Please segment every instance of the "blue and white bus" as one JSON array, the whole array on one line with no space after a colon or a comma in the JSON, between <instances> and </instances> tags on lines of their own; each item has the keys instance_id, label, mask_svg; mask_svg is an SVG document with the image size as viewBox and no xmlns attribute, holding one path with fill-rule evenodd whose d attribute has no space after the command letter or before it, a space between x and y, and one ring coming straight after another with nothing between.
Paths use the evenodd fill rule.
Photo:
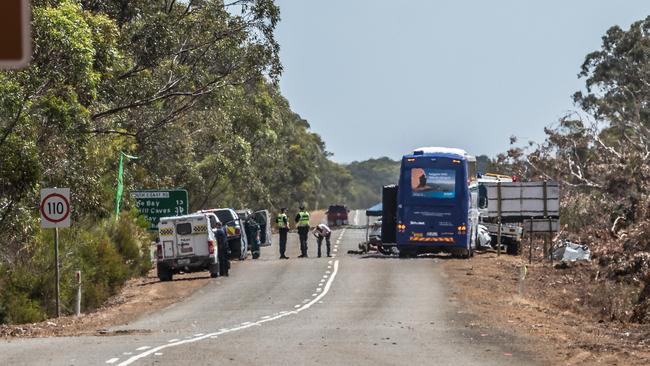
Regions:
<instances>
[{"instance_id":1,"label":"blue and white bus","mask_svg":"<svg viewBox=\"0 0 650 366\"><path fill-rule=\"evenodd\" d=\"M413 154L405 155L402 160L397 199L397 222L396 245L401 256L412 256L423 253L446 252L466 258L472 256L475 243L478 220L478 190L476 164L476 158L461 149L438 147L427 147L414 150Z\"/></svg>"}]
</instances>

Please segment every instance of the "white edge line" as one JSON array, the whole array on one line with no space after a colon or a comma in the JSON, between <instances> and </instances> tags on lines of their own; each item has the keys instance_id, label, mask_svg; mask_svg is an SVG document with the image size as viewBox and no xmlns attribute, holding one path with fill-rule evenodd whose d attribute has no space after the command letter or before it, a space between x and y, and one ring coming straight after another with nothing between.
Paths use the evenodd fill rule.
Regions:
<instances>
[{"instance_id":1,"label":"white edge line","mask_svg":"<svg viewBox=\"0 0 650 366\"><path fill-rule=\"evenodd\" d=\"M107 364L112 364L119 360L119 358L112 358L106 361Z\"/></svg>"},{"instance_id":2,"label":"white edge line","mask_svg":"<svg viewBox=\"0 0 650 366\"><path fill-rule=\"evenodd\" d=\"M250 324L232 328L225 330L207 334L194 338L166 344L153 348L147 351L132 357L118 364L118 366L127 366L140 359L160 351L166 348L173 347L185 344L192 343L215 336L240 330L263 324L263 323L279 319L286 316L298 314L300 312L308 309L322 299L328 292L338 271L339 266L339 262L337 259L334 263L334 271L327 282L323 291L308 303L295 310L286 312L270 318L261 320Z\"/></svg>"}]
</instances>

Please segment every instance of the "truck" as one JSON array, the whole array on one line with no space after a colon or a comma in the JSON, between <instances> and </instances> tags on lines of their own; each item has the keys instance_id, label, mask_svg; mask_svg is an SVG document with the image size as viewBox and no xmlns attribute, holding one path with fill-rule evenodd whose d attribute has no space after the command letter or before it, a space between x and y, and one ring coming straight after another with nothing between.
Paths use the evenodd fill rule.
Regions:
<instances>
[{"instance_id":1,"label":"truck","mask_svg":"<svg viewBox=\"0 0 650 366\"><path fill-rule=\"evenodd\" d=\"M338 204L340 205L330 205L326 213L327 215L328 226L332 227L337 226L348 225L348 216L349 210L346 206Z\"/></svg>"},{"instance_id":2,"label":"truck","mask_svg":"<svg viewBox=\"0 0 650 366\"><path fill-rule=\"evenodd\" d=\"M230 252L230 257L233 259L245 260L249 249L247 237L244 228L243 220L239 216L235 210L231 208L218 208L214 209L206 209L198 211L200 213L214 213L223 224L227 235Z\"/></svg>"},{"instance_id":3,"label":"truck","mask_svg":"<svg viewBox=\"0 0 650 366\"><path fill-rule=\"evenodd\" d=\"M214 213L198 213L183 216L166 217L160 218L158 238L156 245L156 265L158 278L162 281L171 281L174 274L204 271L209 271L211 277L219 277L218 246L215 235L216 225L219 220Z\"/></svg>"},{"instance_id":4,"label":"truck","mask_svg":"<svg viewBox=\"0 0 650 366\"><path fill-rule=\"evenodd\" d=\"M479 189L479 220L481 225L485 226L489 232L492 247L496 248L498 244L498 239L499 225L495 218L490 218L485 214L487 210L488 206L487 190L485 187L485 183L509 182L513 182L517 179L507 175L492 173L488 173L478 177ZM505 249L506 253L512 255L516 255L520 252L523 229L520 223L514 222L501 222L501 243L502 249Z\"/></svg>"}]
</instances>

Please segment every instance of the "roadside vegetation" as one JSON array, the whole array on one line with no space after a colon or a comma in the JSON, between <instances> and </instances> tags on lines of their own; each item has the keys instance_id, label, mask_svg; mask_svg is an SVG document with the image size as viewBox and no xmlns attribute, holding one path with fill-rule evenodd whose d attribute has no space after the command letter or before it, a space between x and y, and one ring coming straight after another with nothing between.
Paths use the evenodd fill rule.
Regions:
<instances>
[{"instance_id":1,"label":"roadside vegetation","mask_svg":"<svg viewBox=\"0 0 650 366\"><path fill-rule=\"evenodd\" d=\"M495 162L503 172L517 175L529 179L550 179L560 181L562 190L561 207L562 237L590 246L595 260L594 267L581 269L589 276L575 276L582 285L580 309L605 315L606 320L625 322L650 323L650 64L650 17L631 25L627 31L615 25L602 37L602 47L586 56L578 77L585 80L585 89L572 95L578 109L568 114L557 123L545 129L547 137L542 143L528 142L524 147L513 136L511 149L498 157Z\"/></svg>"},{"instance_id":2,"label":"roadside vegetation","mask_svg":"<svg viewBox=\"0 0 650 366\"><path fill-rule=\"evenodd\" d=\"M26 70L0 72L0 273L0 323L34 322L55 314L54 267L51 230L40 230L38 211L39 190L48 187L70 187L72 192L73 228L61 230L62 300L64 314L72 312L74 270L82 270L84 283L83 311L96 309L128 280L149 270L149 244L151 239L127 194L134 188L184 188L189 191L191 210L207 207L293 208L304 202L310 207L340 201L353 176L343 167L331 161L322 138L310 131L309 123L291 110L288 101L280 94L277 82L282 70L274 31L281 14L272 0L245 0L226 5L220 0L176 1L32 0L33 61ZM119 221L113 214L118 159L121 152L140 158L126 162L124 200Z\"/></svg>"}]
</instances>

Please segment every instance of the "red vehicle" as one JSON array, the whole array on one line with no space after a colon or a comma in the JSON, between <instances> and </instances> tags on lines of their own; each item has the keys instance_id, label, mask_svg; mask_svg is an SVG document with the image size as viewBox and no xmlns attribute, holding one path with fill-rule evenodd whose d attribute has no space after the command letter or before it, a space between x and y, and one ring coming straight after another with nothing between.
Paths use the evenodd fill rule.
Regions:
<instances>
[{"instance_id":1,"label":"red vehicle","mask_svg":"<svg viewBox=\"0 0 650 366\"><path fill-rule=\"evenodd\" d=\"M335 226L348 225L348 215L349 211L346 206L342 205L331 205L326 213L327 215L328 226Z\"/></svg>"}]
</instances>

